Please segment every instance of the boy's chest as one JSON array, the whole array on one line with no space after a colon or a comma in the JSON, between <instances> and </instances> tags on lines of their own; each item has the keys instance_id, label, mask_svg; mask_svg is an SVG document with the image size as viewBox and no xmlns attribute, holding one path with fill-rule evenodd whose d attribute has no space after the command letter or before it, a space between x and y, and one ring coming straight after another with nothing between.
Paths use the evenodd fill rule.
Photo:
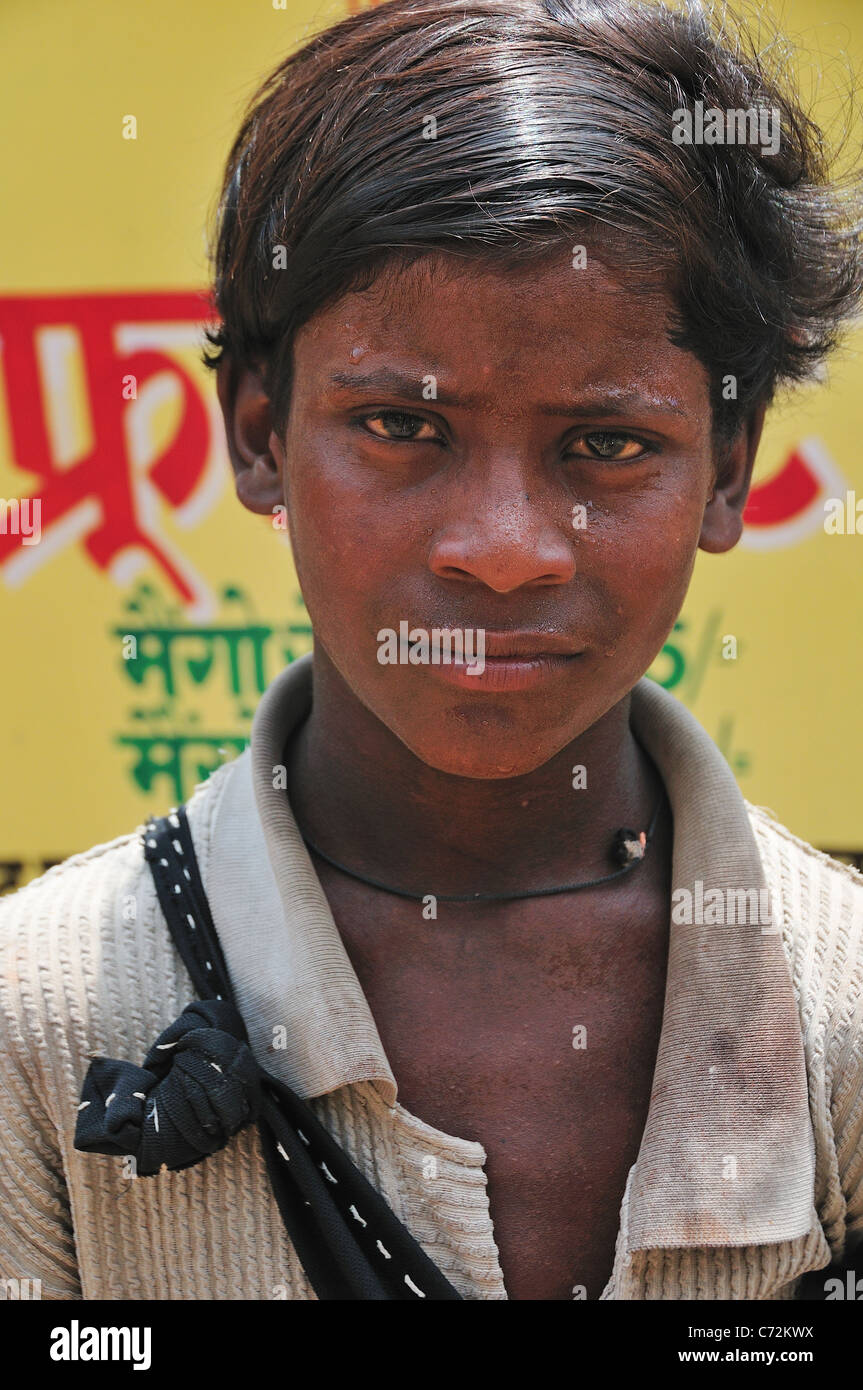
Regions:
<instances>
[{"instance_id":1,"label":"boy's chest","mask_svg":"<svg viewBox=\"0 0 863 1390\"><path fill-rule=\"evenodd\" d=\"M626 1175L636 1158L646 1118L661 1023L665 976L667 912L618 915L607 906L600 926L590 919L590 904L534 900L494 912L470 908L456 913L440 903L437 922L423 921L420 904L362 900L363 887L323 880L349 955L367 997L406 1110L445 1134L480 1142L485 1149L490 1208L507 1292L514 1299L568 1299L579 1289L582 1297L598 1298L610 1276Z\"/></svg>"}]
</instances>

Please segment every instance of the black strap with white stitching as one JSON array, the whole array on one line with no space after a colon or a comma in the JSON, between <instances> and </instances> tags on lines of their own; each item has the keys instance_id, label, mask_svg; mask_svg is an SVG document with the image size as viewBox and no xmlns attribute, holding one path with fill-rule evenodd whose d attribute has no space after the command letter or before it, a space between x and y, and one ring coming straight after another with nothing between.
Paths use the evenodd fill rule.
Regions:
<instances>
[{"instance_id":1,"label":"black strap with white stitching","mask_svg":"<svg viewBox=\"0 0 863 1390\"><path fill-rule=\"evenodd\" d=\"M254 1101L249 1103L258 1126L273 1191L289 1237L318 1299L458 1300L462 1298L301 1097L257 1065L245 1047L246 1039L200 1028L201 1019L192 1019L198 1031L184 1034L184 1047L189 1038L197 1038L198 1084L202 1074L214 1094L254 1068ZM169 931L202 1000L225 1000L225 1012L234 1002L229 976L200 875L185 809L180 807L145 827L144 848ZM213 1059L234 1055L212 1039L224 1039L245 1054L244 1066L229 1077ZM88 1094L97 1107L82 1117L92 1128L108 1116L98 1087L91 1084ZM98 1142L91 1136L86 1148L92 1152L114 1152L103 1123ZM113 1068L109 1101L116 1101L120 1063L107 1063ZM153 1145L151 1114L142 1103L142 1127ZM186 1118L176 1100L176 1086L172 1095L179 1130L183 1132ZM179 1049L168 1057L189 1057L173 1039L160 1047ZM162 1037L179 1037L175 1024ZM236 1032L245 1031L237 1015Z\"/></svg>"}]
</instances>

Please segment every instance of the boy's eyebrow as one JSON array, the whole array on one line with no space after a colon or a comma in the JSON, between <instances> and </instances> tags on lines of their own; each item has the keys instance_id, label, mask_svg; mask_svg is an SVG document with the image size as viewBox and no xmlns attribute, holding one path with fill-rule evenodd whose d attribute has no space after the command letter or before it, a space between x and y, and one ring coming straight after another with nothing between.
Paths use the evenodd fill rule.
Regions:
<instances>
[{"instance_id":1,"label":"boy's eyebrow","mask_svg":"<svg viewBox=\"0 0 863 1390\"><path fill-rule=\"evenodd\" d=\"M673 415L685 418L686 412L674 398L620 388L603 387L601 393L577 401L539 402L535 407L541 414L559 417L593 416L605 413L636 413L647 410L651 413ZM379 368L365 373L335 372L330 376L330 384L354 391L375 390L389 391L420 404L428 404L428 397L423 394L425 378L406 375L388 368ZM434 399L437 403L462 408L480 408L487 403L483 397L475 394L454 395L438 387Z\"/></svg>"}]
</instances>

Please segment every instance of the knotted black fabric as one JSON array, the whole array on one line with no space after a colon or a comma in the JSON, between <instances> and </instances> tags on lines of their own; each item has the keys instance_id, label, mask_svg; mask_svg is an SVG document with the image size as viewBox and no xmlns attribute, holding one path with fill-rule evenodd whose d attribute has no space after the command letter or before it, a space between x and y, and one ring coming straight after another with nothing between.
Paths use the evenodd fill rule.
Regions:
<instances>
[{"instance_id":1,"label":"knotted black fabric","mask_svg":"<svg viewBox=\"0 0 863 1390\"><path fill-rule=\"evenodd\" d=\"M74 1147L86 1152L134 1157L138 1176L189 1167L225 1147L239 1130L257 1121L273 1192L290 1239L318 1299L460 1300L460 1296L320 1121L306 1101L259 1066L249 1047L245 1026L233 1000L228 974L201 879L184 807L146 826L143 846L168 926L201 1000L190 1004L153 1044L141 1066L100 1057L93 1061L83 1084Z\"/></svg>"},{"instance_id":2,"label":"knotted black fabric","mask_svg":"<svg viewBox=\"0 0 863 1390\"><path fill-rule=\"evenodd\" d=\"M224 999L193 1002L159 1037L140 1066L100 1057L92 1063L83 1086L75 1142L78 1150L134 1157L137 1176L152 1176L164 1165L173 1170L186 1168L224 1147L235 1133L258 1117L261 1104L261 1071L247 1044L244 1022L234 1006Z\"/></svg>"}]
</instances>

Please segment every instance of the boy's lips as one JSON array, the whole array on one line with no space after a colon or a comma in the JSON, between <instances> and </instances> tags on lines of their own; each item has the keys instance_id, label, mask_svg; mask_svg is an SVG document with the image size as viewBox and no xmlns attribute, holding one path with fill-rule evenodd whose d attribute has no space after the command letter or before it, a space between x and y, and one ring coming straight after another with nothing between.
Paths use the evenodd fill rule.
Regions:
<instances>
[{"instance_id":1,"label":"boy's lips","mask_svg":"<svg viewBox=\"0 0 863 1390\"><path fill-rule=\"evenodd\" d=\"M513 692L531 689L546 683L570 669L583 653L576 652L563 653L536 652L532 654L488 656L475 662L456 662L427 667L442 681L465 690L487 693L492 691Z\"/></svg>"},{"instance_id":2,"label":"boy's lips","mask_svg":"<svg viewBox=\"0 0 863 1390\"><path fill-rule=\"evenodd\" d=\"M578 656L582 649L573 637L559 632L537 631L497 632L477 628L476 631L484 631L485 658L511 658L530 659L548 656Z\"/></svg>"},{"instance_id":3,"label":"boy's lips","mask_svg":"<svg viewBox=\"0 0 863 1390\"><path fill-rule=\"evenodd\" d=\"M474 645L476 656L473 662L468 661L437 665L430 668L446 683L473 692L518 692L535 688L556 678L569 669L584 651L573 637L559 632L537 631L496 632L484 630L484 654Z\"/></svg>"}]
</instances>

